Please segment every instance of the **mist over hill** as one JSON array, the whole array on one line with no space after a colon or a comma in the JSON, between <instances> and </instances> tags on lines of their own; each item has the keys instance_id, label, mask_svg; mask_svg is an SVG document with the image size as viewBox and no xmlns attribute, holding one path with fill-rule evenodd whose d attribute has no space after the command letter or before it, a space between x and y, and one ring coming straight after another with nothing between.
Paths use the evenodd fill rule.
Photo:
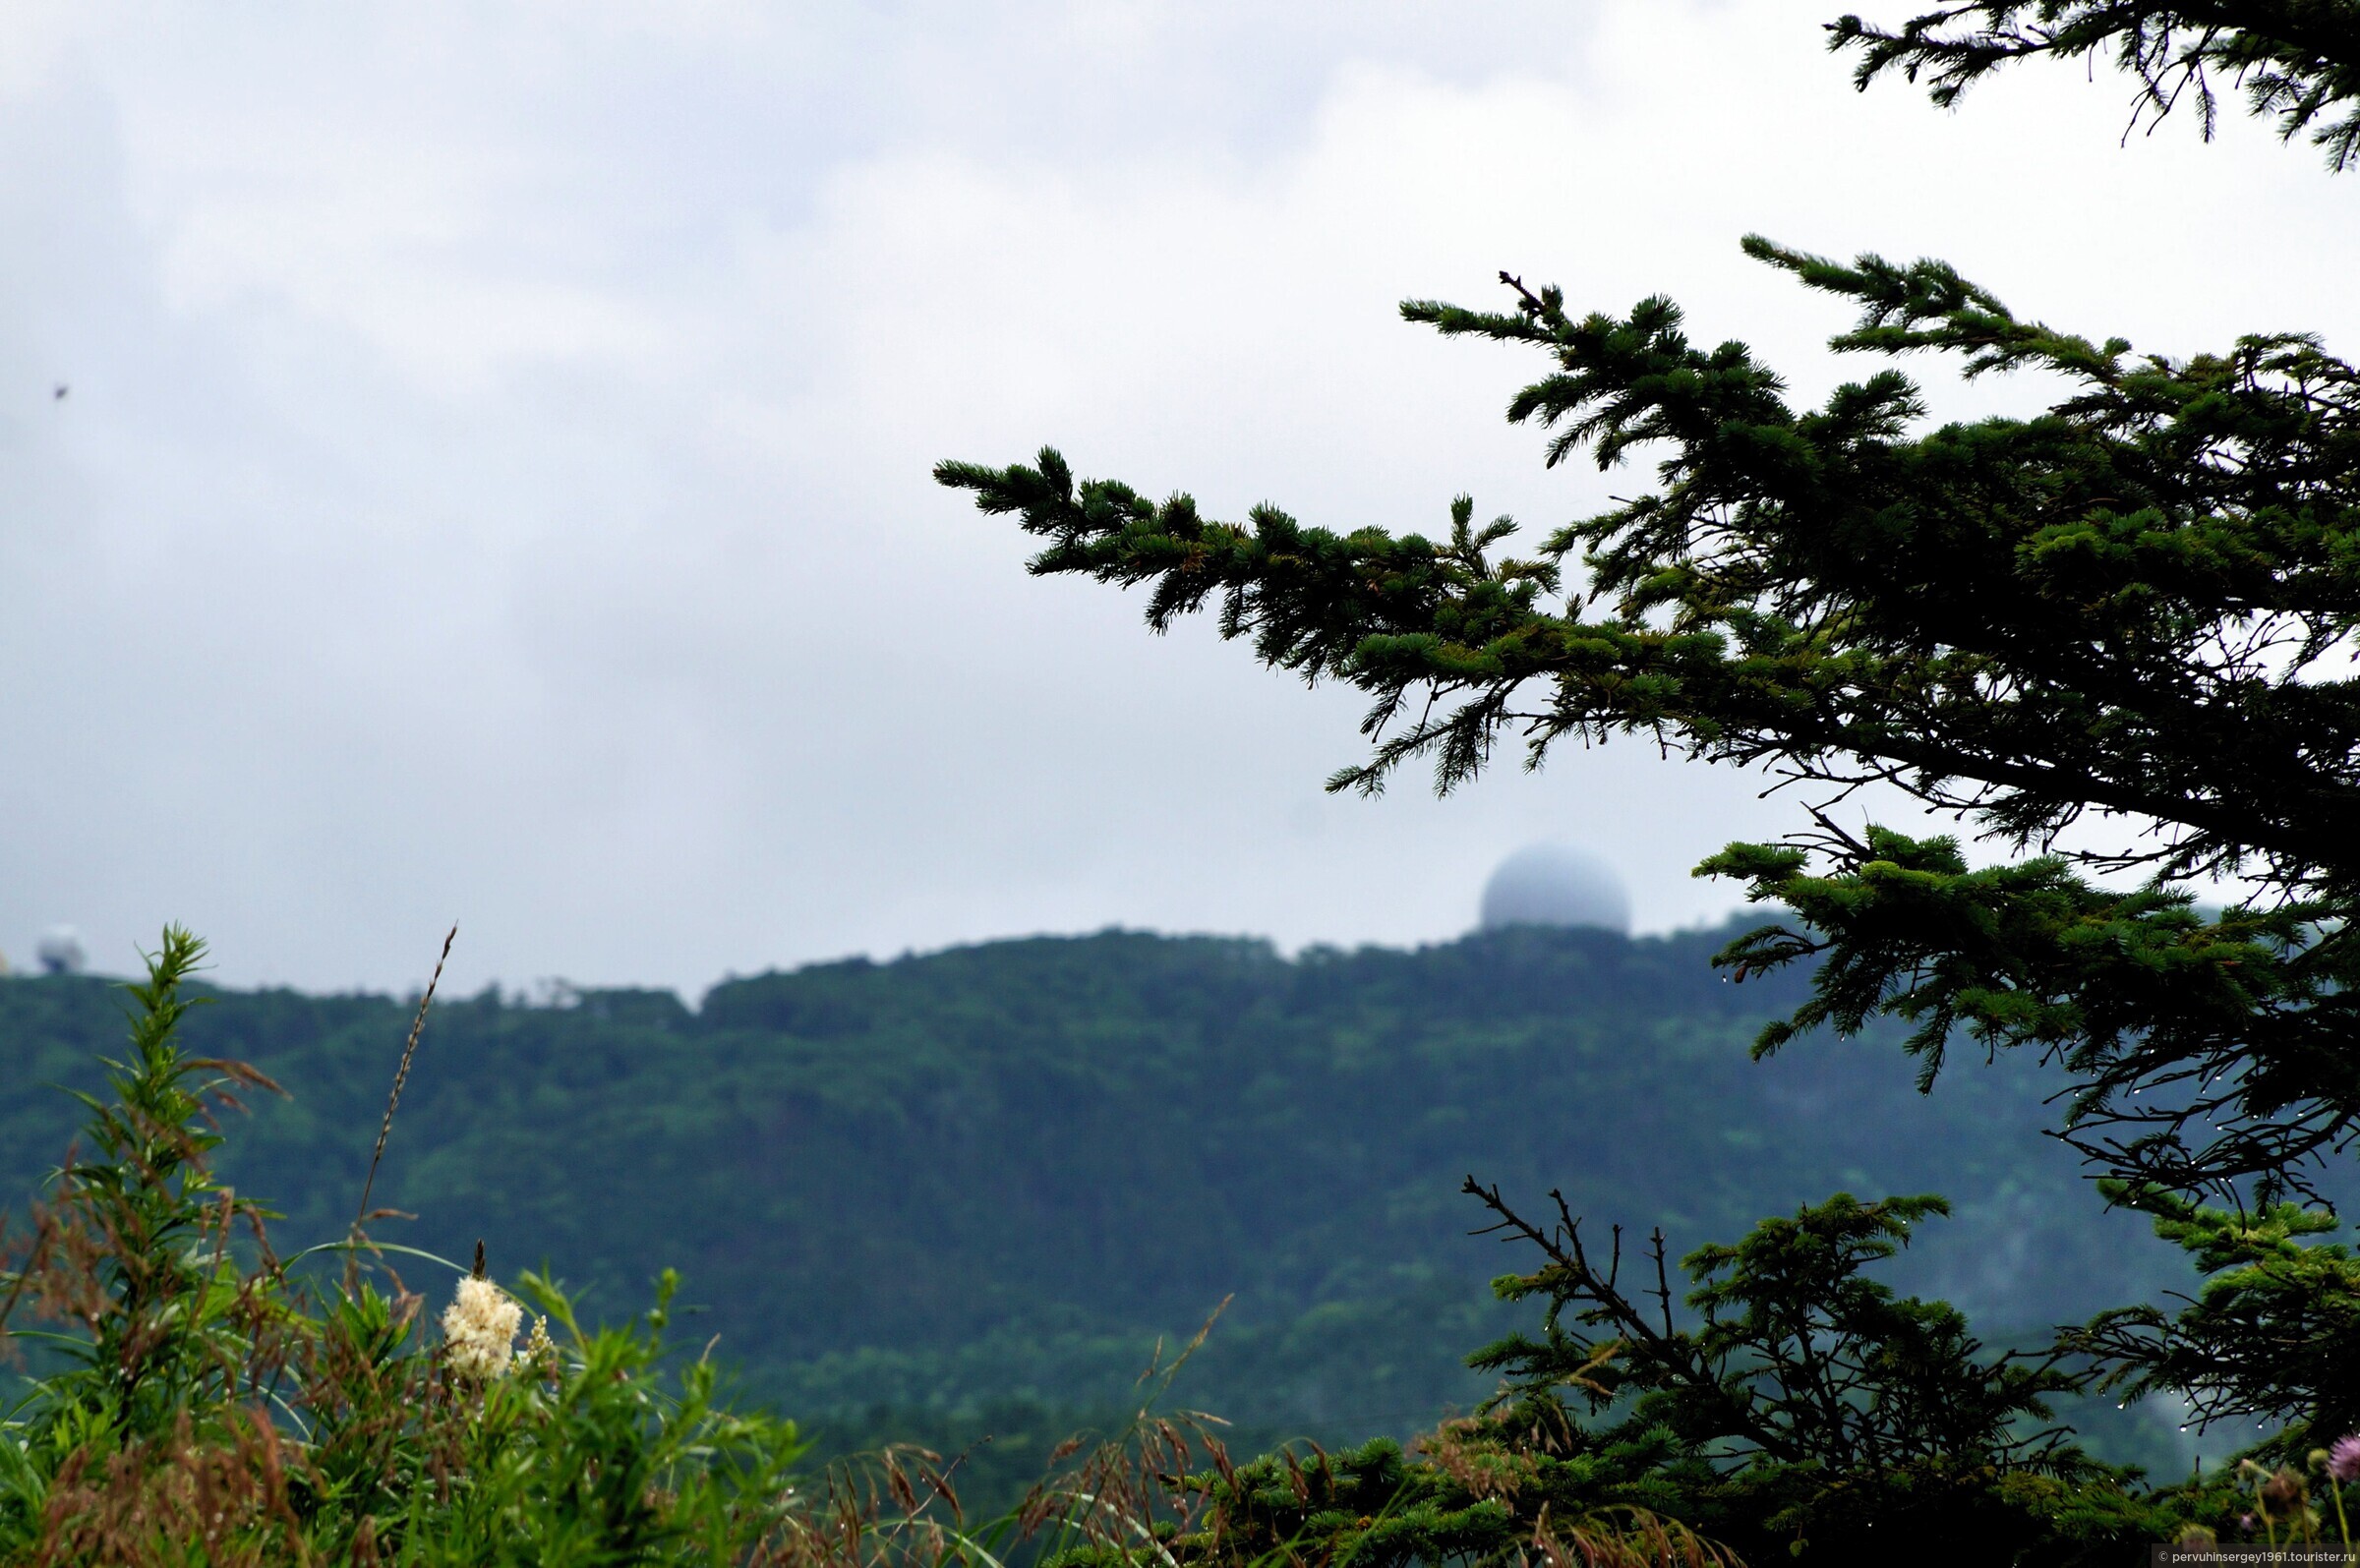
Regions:
<instances>
[{"instance_id":1,"label":"mist over hill","mask_svg":"<svg viewBox=\"0 0 2360 1568\"><path fill-rule=\"evenodd\" d=\"M706 1335L758 1392L804 1416L884 1407L950 1414L1016 1399L1075 1410L1120 1400L1159 1337L1187 1336L1226 1298L1232 1303L1177 1392L1242 1423L1337 1438L1414 1428L1490 1391L1460 1360L1510 1322L1484 1283L1529 1260L1469 1230L1482 1216L1457 1189L1470 1173L1537 1213L1554 1187L1599 1231L1620 1222L1630 1244L1660 1225L1675 1255L1828 1193L1946 1192L1957 1215L1927 1228L1886 1278L1957 1302L1997 1338L2187 1283L2135 1217L2103 1213L2067 1151L2039 1135L2049 1084L2029 1064L1960 1061L1925 1097L1891 1044L1815 1038L1751 1063L1753 1029L1800 998L1797 976L1732 986L1707 964L1729 930L1629 939L1605 931L1515 927L1415 951L1276 953L1267 942L1126 932L999 942L879 963L858 959L724 982L692 1009L670 992L604 989L528 1007L495 993L438 1002L418 1054L373 1199L417 1215L378 1234L458 1259L482 1237L500 1274L547 1262L610 1316L642 1307L657 1269L678 1266ZM289 1091L227 1126L226 1172L283 1210L282 1247L337 1238L350 1225L412 1004L395 997L220 991L188 1023L190 1049L253 1061ZM78 1108L44 1083L88 1084L120 1030L120 997L96 978L50 977L0 982L0 1180L28 1195L73 1134Z\"/></svg>"}]
</instances>

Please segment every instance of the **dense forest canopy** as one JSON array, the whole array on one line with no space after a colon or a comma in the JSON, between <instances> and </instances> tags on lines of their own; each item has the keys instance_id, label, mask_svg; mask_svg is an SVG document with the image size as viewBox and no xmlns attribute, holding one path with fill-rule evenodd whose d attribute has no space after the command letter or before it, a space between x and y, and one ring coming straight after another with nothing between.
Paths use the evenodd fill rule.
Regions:
<instances>
[{"instance_id":1,"label":"dense forest canopy","mask_svg":"<svg viewBox=\"0 0 2360 1568\"><path fill-rule=\"evenodd\" d=\"M1745 1061L1751 1031L1801 993L1792 979L1731 985L1705 961L1728 931L1648 938L1533 926L1420 950L1314 951L1288 960L1264 942L1124 933L999 943L881 963L855 960L721 983L692 1011L669 992L590 991L558 1008L482 996L437 1003L373 1198L419 1216L384 1234L457 1258L481 1236L504 1267L555 1266L598 1308L635 1304L661 1266L678 1266L725 1355L799 1416L876 1405L955 1407L1021 1395L1077 1408L1120 1396L1158 1335L1186 1335L1226 1297L1237 1297L1180 1393L1238 1421L1346 1437L1413 1428L1491 1390L1459 1363L1505 1320L1481 1286L1504 1261L1458 1186L1467 1174L1534 1193L1560 1185L1596 1218L1701 1244L1836 1188L1960 1192L1960 1217L1929 1230L1911 1276L2026 1331L2109 1304L2090 1283L2143 1227L2088 1211L2069 1157L2031 1132L2041 1083L1994 1079L1929 1102L1877 1052L1833 1044L1761 1069ZM336 1238L350 1225L407 1012L399 999L224 991L185 1023L192 1049L253 1061L287 1089L230 1130L227 1176L281 1207L289 1245ZM87 1083L120 1023L120 995L99 980L53 978L0 984L0 1160L21 1194L62 1151L75 1108L45 1082Z\"/></svg>"}]
</instances>

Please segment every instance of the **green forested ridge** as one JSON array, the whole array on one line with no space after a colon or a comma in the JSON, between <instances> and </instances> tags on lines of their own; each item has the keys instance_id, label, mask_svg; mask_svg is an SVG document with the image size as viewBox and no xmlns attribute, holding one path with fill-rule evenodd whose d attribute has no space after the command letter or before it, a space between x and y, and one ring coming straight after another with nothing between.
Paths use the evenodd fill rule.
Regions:
<instances>
[{"instance_id":1,"label":"green forested ridge","mask_svg":"<svg viewBox=\"0 0 2360 1568\"><path fill-rule=\"evenodd\" d=\"M1707 964L1729 931L1644 939L1528 927L1415 951L1314 951L1288 960L1263 942L1118 932L1002 942L882 963L855 960L721 983L692 1011L669 992L591 990L560 1006L522 1006L494 992L435 1006L373 1199L418 1215L379 1234L462 1258L480 1235L502 1270L553 1263L598 1311L628 1312L661 1267L678 1266L705 1315L687 1325L789 1410L885 1433L870 1409L999 1412L981 1426L1039 1425L1118 1399L1159 1335L1186 1335L1226 1296L1236 1299L1177 1393L1253 1427L1341 1437L1416 1427L1489 1390L1460 1359L1521 1319L1489 1300L1483 1281L1524 1261L1467 1234L1484 1216L1457 1190L1467 1173L1534 1201L1558 1185L1593 1222L1665 1227L1679 1252L1843 1187L1867 1197L1939 1190L1957 1201L1889 1277L1962 1302L1995 1334L2041 1328L2186 1277L2133 1217L2099 1214L2067 1153L2035 1134L2041 1081L2017 1072L1968 1075L1923 1098L1888 1050L1834 1040L1748 1062L1753 1031L1802 995L1800 975L1733 986ZM259 1104L223 1151L229 1180L282 1206L281 1246L337 1238L350 1224L410 1004L392 997L222 991L186 1023L190 1050L254 1061L291 1096ZM87 1083L122 1026L120 993L96 978L43 978L0 984L0 1153L11 1190L25 1194L61 1152L77 1109L44 1083Z\"/></svg>"}]
</instances>

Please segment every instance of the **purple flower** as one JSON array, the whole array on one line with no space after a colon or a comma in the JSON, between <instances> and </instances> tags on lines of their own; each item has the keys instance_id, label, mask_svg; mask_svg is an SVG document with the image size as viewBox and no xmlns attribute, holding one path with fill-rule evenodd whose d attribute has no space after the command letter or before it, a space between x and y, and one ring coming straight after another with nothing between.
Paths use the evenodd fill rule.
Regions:
<instances>
[{"instance_id":1,"label":"purple flower","mask_svg":"<svg viewBox=\"0 0 2360 1568\"><path fill-rule=\"evenodd\" d=\"M2330 1448L2328 1463L2329 1474L2339 1483L2360 1480L2360 1432L2339 1438Z\"/></svg>"}]
</instances>

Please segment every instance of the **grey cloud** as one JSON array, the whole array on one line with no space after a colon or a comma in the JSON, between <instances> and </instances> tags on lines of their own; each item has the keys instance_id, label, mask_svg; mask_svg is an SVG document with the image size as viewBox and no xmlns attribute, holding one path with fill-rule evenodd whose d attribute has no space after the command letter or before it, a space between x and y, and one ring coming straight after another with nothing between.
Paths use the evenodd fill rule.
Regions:
<instances>
[{"instance_id":1,"label":"grey cloud","mask_svg":"<svg viewBox=\"0 0 2360 1568\"><path fill-rule=\"evenodd\" d=\"M1432 527L1456 490L1545 527L1631 480L1539 471L1535 441L1497 413L1527 365L1407 331L1390 315L1402 294L1482 295L1501 263L1555 277L1607 307L1667 287L1690 302L1700 333L1743 332L1815 386L1841 374L1814 347L1840 320L1736 259L1738 234L1948 255L2041 314L2190 350L2254 325L2352 326L2335 290L2355 221L2311 166L2248 137L2113 145L2111 101L2061 78L1941 117L1898 93L1856 98L1792 6L1658 4L1580 7L983 6L349 9L286 18L67 16L58 43L0 87L0 662L12 699L0 770L0 948L22 962L40 929L71 920L102 968L170 917L210 934L228 979L395 986L421 978L446 919L463 922L454 977L704 984L728 969L1108 922L1345 942L1437 939L1471 925L1484 873L1516 843L1569 838L1611 858L1646 927L1710 915L1732 897L1683 874L1712 845L1788 820L1748 784L1617 745L1435 803L1409 778L1383 803L1324 798L1319 780L1360 751L1351 697L1278 682L1198 627L1151 640L1117 596L1025 577L1022 545L926 482L935 457L1012 458L1053 438L1084 465L1234 511L1268 497L1314 520ZM2293 236L2261 263L2234 249L2160 254L2124 217L2163 191L2185 210L2238 203ZM1944 159L2001 156L2036 134L2053 159L2002 197L1924 176ZM1698 90L1667 107L1644 61L1666 47L1695 61ZM1936 388L1946 412L2021 403L2038 387ZM1870 211L1847 174L1895 193Z\"/></svg>"}]
</instances>

